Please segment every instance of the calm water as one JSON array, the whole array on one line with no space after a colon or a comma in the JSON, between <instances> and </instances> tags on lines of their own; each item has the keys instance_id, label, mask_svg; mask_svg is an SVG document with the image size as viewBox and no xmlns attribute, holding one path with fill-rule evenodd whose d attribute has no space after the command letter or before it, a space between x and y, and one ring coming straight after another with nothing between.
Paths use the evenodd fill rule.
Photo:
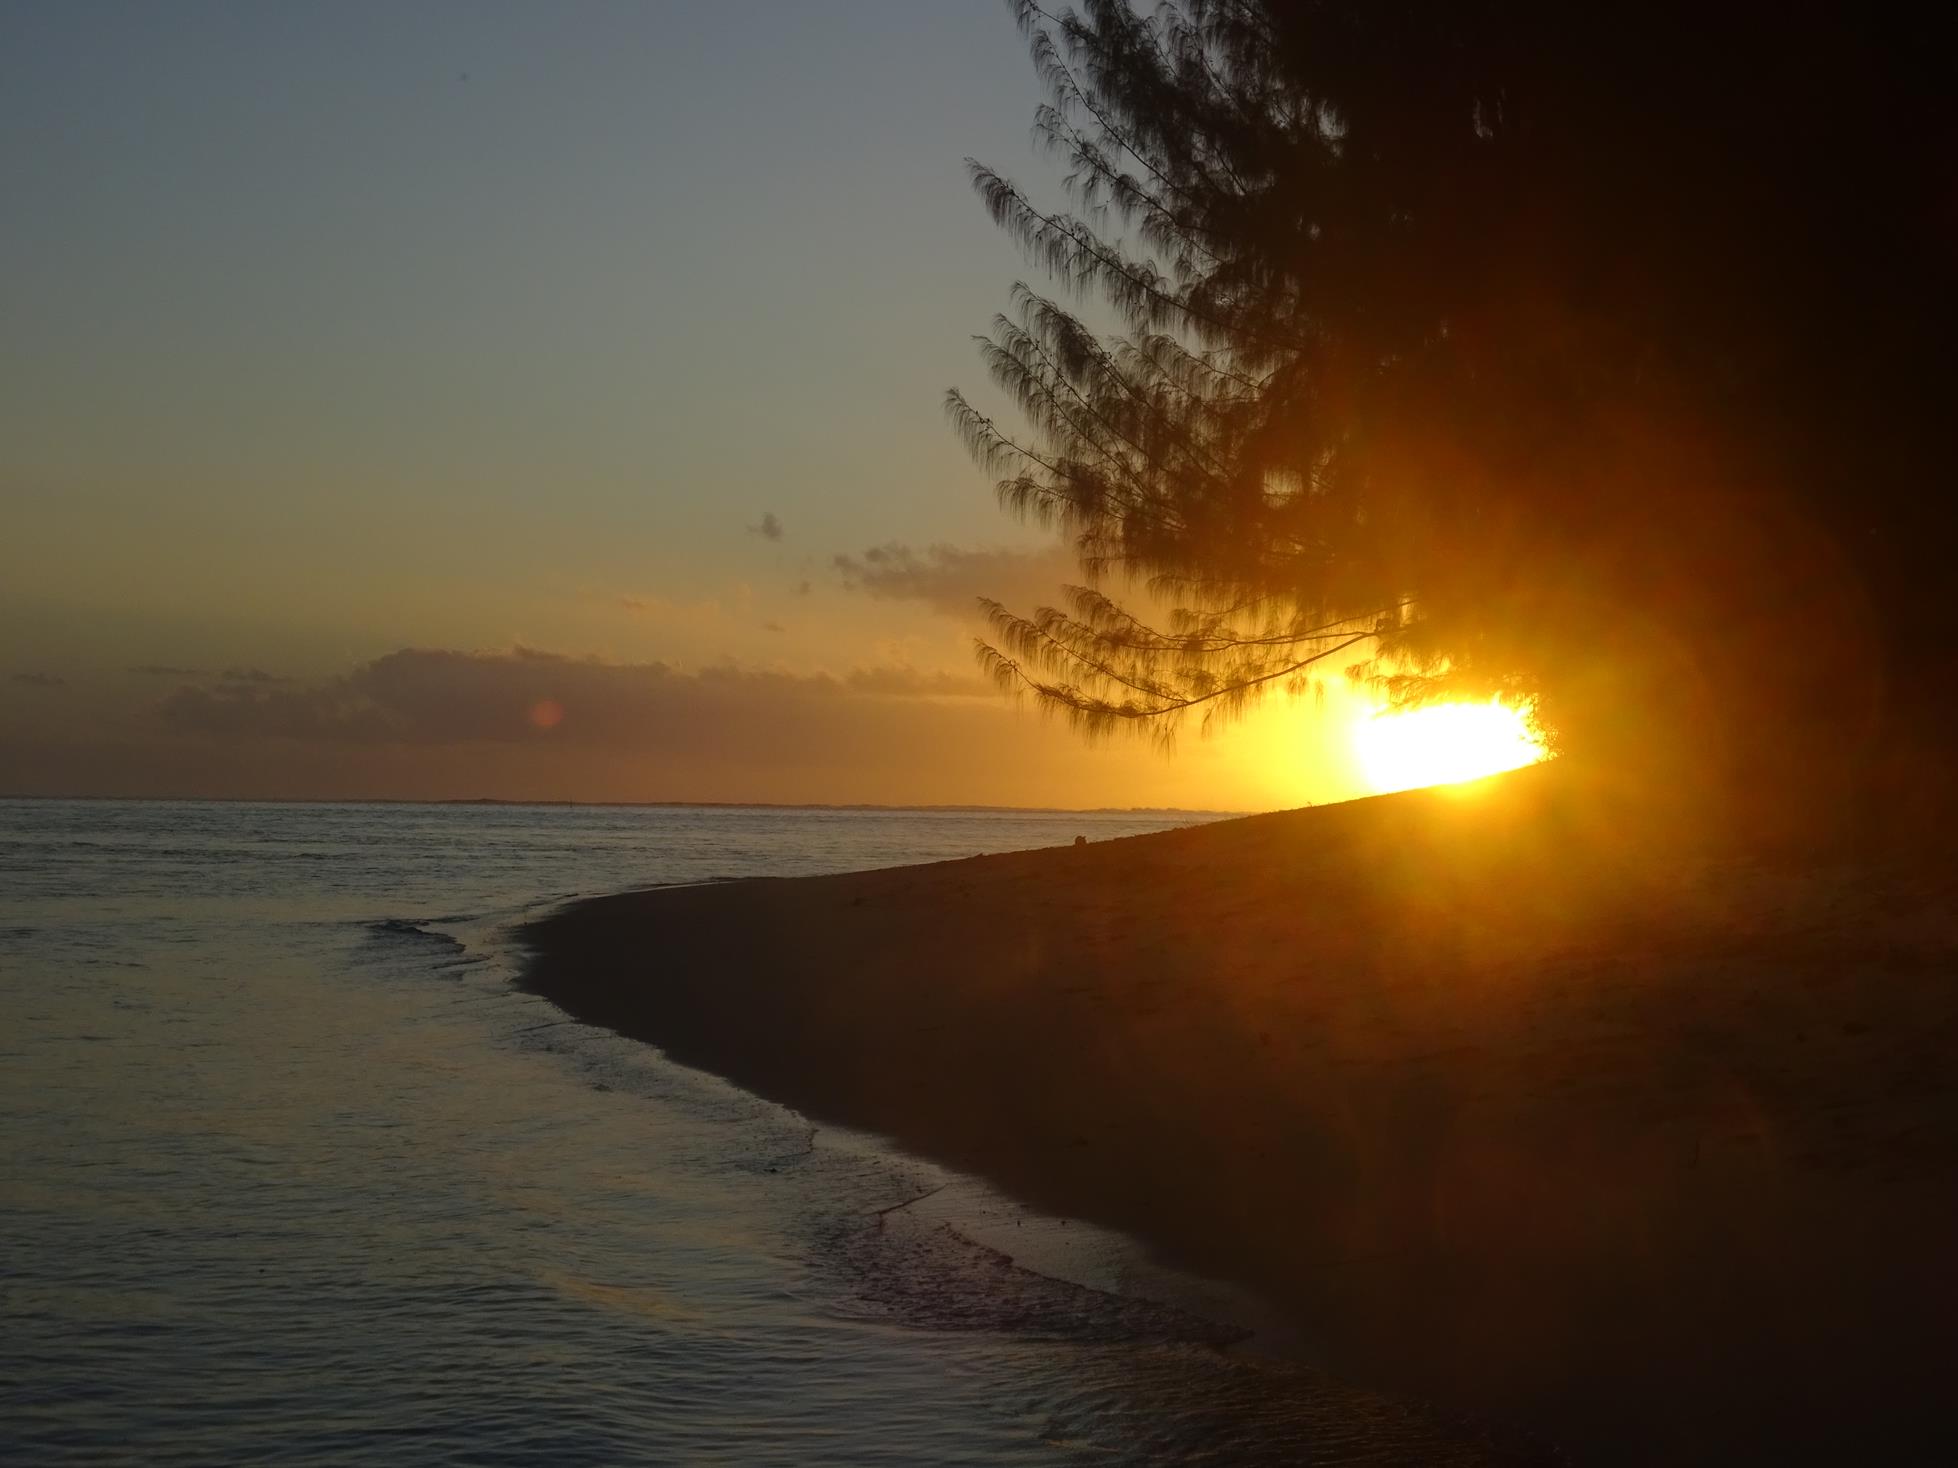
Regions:
<instances>
[{"instance_id":1,"label":"calm water","mask_svg":"<svg viewBox=\"0 0 1958 1468\"><path fill-rule=\"evenodd\" d=\"M0 1461L806 1464L1486 1461L1476 1449L1421 1417L1258 1353L1233 1348L1199 1287L1156 1274L1120 1241L1025 1214L970 1180L884 1213L948 1181L945 1173L663 1061L656 1051L574 1023L516 987L511 925L571 896L652 883L849 869L1115 836L1164 823L1117 816L687 810L0 802Z\"/></svg>"}]
</instances>

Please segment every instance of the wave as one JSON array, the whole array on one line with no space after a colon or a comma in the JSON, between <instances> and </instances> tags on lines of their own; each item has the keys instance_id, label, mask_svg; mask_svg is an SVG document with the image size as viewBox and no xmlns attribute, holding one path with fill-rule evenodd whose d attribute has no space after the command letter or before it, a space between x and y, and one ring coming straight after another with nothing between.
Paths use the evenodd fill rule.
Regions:
<instances>
[{"instance_id":1,"label":"wave","mask_svg":"<svg viewBox=\"0 0 1958 1468\"><path fill-rule=\"evenodd\" d=\"M430 925L442 920L423 919L383 918L364 922L362 926L371 934L384 938L398 938L460 948L465 945L451 934L434 930Z\"/></svg>"},{"instance_id":2,"label":"wave","mask_svg":"<svg viewBox=\"0 0 1958 1468\"><path fill-rule=\"evenodd\" d=\"M370 944L381 951L383 963L389 954L406 960L418 974L432 972L459 978L453 971L473 967L484 962L488 956L470 952L463 940L435 925L467 920L458 918L382 918L361 922Z\"/></svg>"}]
</instances>

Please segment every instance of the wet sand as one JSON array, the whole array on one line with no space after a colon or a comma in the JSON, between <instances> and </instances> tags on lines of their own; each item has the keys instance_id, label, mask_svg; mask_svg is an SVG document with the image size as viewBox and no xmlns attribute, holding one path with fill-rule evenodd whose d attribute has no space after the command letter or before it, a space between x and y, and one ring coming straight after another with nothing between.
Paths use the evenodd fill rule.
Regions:
<instances>
[{"instance_id":1,"label":"wet sand","mask_svg":"<svg viewBox=\"0 0 1958 1468\"><path fill-rule=\"evenodd\" d=\"M1456 793L1424 792L1075 847L836 877L754 881L623 894L575 905L531 927L531 985L578 1018L619 1029L769 1097L984 1175L1037 1207L1130 1231L1175 1263L1253 1287L1291 1311L1330 1370L1544 1434L1584 1462L1788 1461L1845 1445L1861 1459L1893 1461L1953 1436L1946 1396L1958 1359L1958 890L1951 860L1922 846L1712 840L1542 769Z\"/></svg>"}]
</instances>

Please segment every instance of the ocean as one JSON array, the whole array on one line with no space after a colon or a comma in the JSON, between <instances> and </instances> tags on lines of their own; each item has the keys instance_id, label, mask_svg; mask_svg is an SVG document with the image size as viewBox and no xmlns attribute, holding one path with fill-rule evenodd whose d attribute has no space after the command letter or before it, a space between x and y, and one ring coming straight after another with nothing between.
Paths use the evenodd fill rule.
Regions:
<instances>
[{"instance_id":1,"label":"ocean","mask_svg":"<svg viewBox=\"0 0 1958 1468\"><path fill-rule=\"evenodd\" d=\"M751 1096L643 1046L573 1022L523 989L515 925L579 895L657 884L859 869L1141 833L1188 818L1102 813L181 803L0 800L0 1462L23 1463L809 1464L1340 1463L1492 1461L1470 1434L1412 1408L1345 1387L1266 1347L1254 1304L1153 1265L1126 1241L1072 1221L1040 1218L972 1180Z\"/></svg>"}]
</instances>

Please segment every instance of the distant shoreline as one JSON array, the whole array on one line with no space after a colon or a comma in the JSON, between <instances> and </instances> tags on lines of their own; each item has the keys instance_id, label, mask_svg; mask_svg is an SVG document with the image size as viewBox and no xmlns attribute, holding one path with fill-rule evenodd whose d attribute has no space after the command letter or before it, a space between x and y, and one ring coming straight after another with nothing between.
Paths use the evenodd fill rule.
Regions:
<instances>
[{"instance_id":1,"label":"distant shoreline","mask_svg":"<svg viewBox=\"0 0 1958 1468\"><path fill-rule=\"evenodd\" d=\"M291 797L143 796L0 793L0 800L15 801L162 804L219 804L340 806L495 807L550 809L698 809L977 814L1109 815L1145 818L1154 817L1208 821L1237 818L1251 812L1167 807L1093 807L1085 808L968 804L935 804L915 805L871 803L728 801L625 801L525 800L496 798L418 799L375 797Z\"/></svg>"},{"instance_id":2,"label":"distant shoreline","mask_svg":"<svg viewBox=\"0 0 1958 1468\"><path fill-rule=\"evenodd\" d=\"M615 1029L819 1119L860 1127L990 1179L1035 1206L1129 1231L1178 1264L1249 1286L1293 1312L1339 1373L1544 1433L1593 1461L1722 1462L1838 1441L1870 1458L1958 1430L1944 1393L1958 1333L1958 983L1958 895L1950 863L1761 855L1637 828L1634 808L1597 811L1550 771L1530 771L1465 800L1423 792L1063 848L832 877L751 880L590 898L527 926L528 985L578 1019Z\"/></svg>"}]
</instances>

